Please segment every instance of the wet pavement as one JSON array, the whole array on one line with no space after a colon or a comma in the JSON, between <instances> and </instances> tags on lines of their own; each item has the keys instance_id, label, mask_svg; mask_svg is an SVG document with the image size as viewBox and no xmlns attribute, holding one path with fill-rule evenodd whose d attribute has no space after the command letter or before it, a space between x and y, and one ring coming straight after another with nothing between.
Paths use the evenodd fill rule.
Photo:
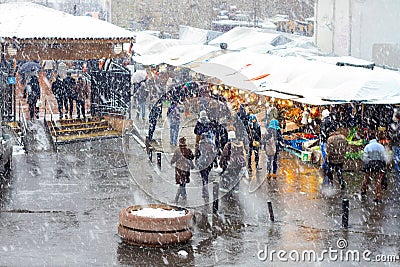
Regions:
<instances>
[{"instance_id":1,"label":"wet pavement","mask_svg":"<svg viewBox=\"0 0 400 267\"><path fill-rule=\"evenodd\" d=\"M159 170L155 158L151 163L142 146L132 137L117 139L71 144L60 146L58 153L51 152L43 144L43 149L27 154L14 156L13 169L7 183L0 190L0 266L241 266L279 266L288 264L310 266L310 261L301 259L303 251L315 251L321 259L311 260L312 265L361 266L377 266L376 255L399 256L400 226L398 217L400 216L399 192L394 189L394 176L389 174L390 187L384 194L384 204L373 204L371 193L366 201L361 201L353 194L359 190L361 183L361 174L344 173L348 185L345 191L331 190L327 196L320 192L321 174L317 166L303 162L289 153L282 153L280 159L280 173L276 180L264 181L265 169L253 173L250 180L242 180L239 194L221 197L218 217L212 215L212 204L204 202L201 197L199 173L194 170L188 190L188 202L179 204L196 210L192 240L185 244L167 248L144 248L125 243L117 234L118 215L121 209L131 205L158 202L172 203L177 189L174 180L173 168L168 163L173 147L166 147ZM350 202L349 229L341 228L343 198L348 198ZM266 201L271 201L276 222L271 222ZM360 254L360 259L347 260L345 256L352 252ZM212 171L210 181L219 181L219 175ZM286 253L279 260L278 253L279 249ZM167 126L158 129L159 133L167 131ZM181 255L181 249L188 253L186 257ZM398 262L385 264L398 267ZM322 254L324 250L330 251L332 255ZM371 254L363 258L365 250ZM296 251L301 256L296 261ZM192 131L188 123L187 132Z\"/></svg>"}]
</instances>

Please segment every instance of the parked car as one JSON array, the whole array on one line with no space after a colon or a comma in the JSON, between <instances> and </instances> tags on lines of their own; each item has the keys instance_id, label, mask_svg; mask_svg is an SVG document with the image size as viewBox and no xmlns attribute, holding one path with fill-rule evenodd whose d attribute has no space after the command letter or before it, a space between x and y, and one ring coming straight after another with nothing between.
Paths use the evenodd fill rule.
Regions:
<instances>
[{"instance_id":1,"label":"parked car","mask_svg":"<svg viewBox=\"0 0 400 267\"><path fill-rule=\"evenodd\" d=\"M12 152L13 148L11 136L8 134L3 133L0 137L1 144L0 145L0 175L3 176L10 172L12 163Z\"/></svg>"}]
</instances>

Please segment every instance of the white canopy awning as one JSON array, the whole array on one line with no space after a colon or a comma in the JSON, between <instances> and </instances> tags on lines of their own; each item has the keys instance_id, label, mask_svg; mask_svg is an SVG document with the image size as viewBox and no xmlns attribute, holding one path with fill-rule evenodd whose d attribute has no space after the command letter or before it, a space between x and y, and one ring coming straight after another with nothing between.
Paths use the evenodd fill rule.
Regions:
<instances>
[{"instance_id":1,"label":"white canopy awning","mask_svg":"<svg viewBox=\"0 0 400 267\"><path fill-rule=\"evenodd\" d=\"M280 34L276 33L269 33L257 28L240 27L236 27L220 36L209 42L210 45L220 45L220 43L227 43L227 50L232 50L239 51L251 47L262 45L272 45L274 46L284 44L290 42L292 40Z\"/></svg>"},{"instance_id":2,"label":"white canopy awning","mask_svg":"<svg viewBox=\"0 0 400 267\"><path fill-rule=\"evenodd\" d=\"M225 84L264 95L275 97L278 92L286 99L294 99L300 102L310 102L310 104L327 104L353 102L388 103L399 103L400 93L400 73L377 68L373 70L346 66L342 67L330 64L293 57L281 57L251 53L235 52L226 54L192 65L193 70L209 76L216 77Z\"/></svg>"},{"instance_id":3,"label":"white canopy awning","mask_svg":"<svg viewBox=\"0 0 400 267\"><path fill-rule=\"evenodd\" d=\"M144 55L133 56L134 60L144 65L148 65L165 63L174 66L178 66L189 63L203 56L212 52L220 50L219 48L213 46L205 45L196 45L193 44L189 45L177 45L165 48L165 49L157 53L150 54Z\"/></svg>"},{"instance_id":4,"label":"white canopy awning","mask_svg":"<svg viewBox=\"0 0 400 267\"><path fill-rule=\"evenodd\" d=\"M0 4L0 36L4 38L10 38L25 39L34 38L39 39L43 38L64 39L103 39L134 38L135 34L132 32L107 22L87 16L76 16L40 5L27 2L11 2L9 3Z\"/></svg>"}]
</instances>

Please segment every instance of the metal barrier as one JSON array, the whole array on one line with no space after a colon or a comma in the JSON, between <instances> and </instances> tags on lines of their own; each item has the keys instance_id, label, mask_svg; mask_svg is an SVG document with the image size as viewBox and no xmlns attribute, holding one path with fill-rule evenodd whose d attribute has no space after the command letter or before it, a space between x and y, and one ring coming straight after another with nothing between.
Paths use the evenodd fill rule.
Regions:
<instances>
[{"instance_id":1,"label":"metal barrier","mask_svg":"<svg viewBox=\"0 0 400 267\"><path fill-rule=\"evenodd\" d=\"M44 115L43 120L45 128L47 132L50 136L52 146L55 152L56 151L57 153L57 132L54 126L56 123L57 122L53 119L54 115L50 105L48 105L47 97L46 99L45 97L44 111ZM46 116L47 114L47 106L48 106L50 114L50 126L47 122ZM53 134L51 133L54 133L54 136Z\"/></svg>"},{"instance_id":2,"label":"metal barrier","mask_svg":"<svg viewBox=\"0 0 400 267\"><path fill-rule=\"evenodd\" d=\"M27 145L26 141L27 131L28 126L27 125L26 115L25 114L24 109L22 106L21 101L19 101L19 107L18 105L19 111L19 123L21 131L21 141L25 149ZM26 152L26 149L25 150Z\"/></svg>"},{"instance_id":3,"label":"metal barrier","mask_svg":"<svg viewBox=\"0 0 400 267\"><path fill-rule=\"evenodd\" d=\"M92 109L94 112L94 114L98 114L99 116L110 115L125 116L128 110L128 108L126 107L121 107L103 104L92 104Z\"/></svg>"}]
</instances>

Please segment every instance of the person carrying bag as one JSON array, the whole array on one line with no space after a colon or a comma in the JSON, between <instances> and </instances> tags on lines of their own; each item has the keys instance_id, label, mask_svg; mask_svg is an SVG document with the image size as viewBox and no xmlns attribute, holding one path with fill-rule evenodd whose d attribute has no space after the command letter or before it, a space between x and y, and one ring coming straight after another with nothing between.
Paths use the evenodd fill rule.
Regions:
<instances>
[{"instance_id":1,"label":"person carrying bag","mask_svg":"<svg viewBox=\"0 0 400 267\"><path fill-rule=\"evenodd\" d=\"M250 172L252 170L251 165L252 152L254 151L255 157L256 168L257 170L261 170L262 169L259 165L259 151L261 144L261 130L256 117L254 114L250 114L249 118L250 120L248 127L248 133L251 139L250 141L251 141L249 145L248 162L248 168Z\"/></svg>"}]
</instances>

